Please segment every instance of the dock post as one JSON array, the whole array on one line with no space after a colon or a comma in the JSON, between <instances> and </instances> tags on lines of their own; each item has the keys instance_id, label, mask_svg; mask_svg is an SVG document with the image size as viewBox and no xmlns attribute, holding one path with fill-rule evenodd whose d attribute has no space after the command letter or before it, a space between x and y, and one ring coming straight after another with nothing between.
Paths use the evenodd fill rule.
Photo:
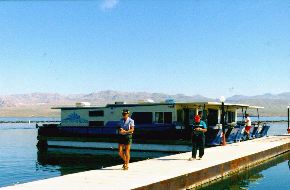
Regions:
<instances>
[{"instance_id":1,"label":"dock post","mask_svg":"<svg viewBox=\"0 0 290 190\"><path fill-rule=\"evenodd\" d=\"M221 110L222 108L221 112L222 110L221 116L222 132L222 146L225 146L226 144L225 129L225 109L224 107L225 97L221 96L223 97L220 97L220 100L222 104L222 107Z\"/></svg>"},{"instance_id":2,"label":"dock post","mask_svg":"<svg viewBox=\"0 0 290 190\"><path fill-rule=\"evenodd\" d=\"M290 120L289 122L290 116L290 112L289 114L290 110L289 112L290 106L289 105L287 106L288 112L288 120L287 131L289 135L290 133Z\"/></svg>"}]
</instances>

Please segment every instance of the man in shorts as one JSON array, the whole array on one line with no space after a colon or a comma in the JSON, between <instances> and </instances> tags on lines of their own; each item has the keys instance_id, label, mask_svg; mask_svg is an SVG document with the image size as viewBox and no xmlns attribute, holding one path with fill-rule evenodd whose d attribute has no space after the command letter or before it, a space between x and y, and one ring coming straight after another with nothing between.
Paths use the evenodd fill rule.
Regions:
<instances>
[{"instance_id":1,"label":"man in shorts","mask_svg":"<svg viewBox=\"0 0 290 190\"><path fill-rule=\"evenodd\" d=\"M250 135L251 125L251 120L249 116L249 114L245 114L245 128L246 140L250 139Z\"/></svg>"},{"instance_id":2,"label":"man in shorts","mask_svg":"<svg viewBox=\"0 0 290 190\"><path fill-rule=\"evenodd\" d=\"M130 149L132 141L132 135L134 131L134 120L129 117L130 112L126 109L124 109L122 113L122 118L120 121L119 127L118 144L119 154L121 158L122 158L124 162L123 167L124 170L128 170L128 167L130 159Z\"/></svg>"}]
</instances>

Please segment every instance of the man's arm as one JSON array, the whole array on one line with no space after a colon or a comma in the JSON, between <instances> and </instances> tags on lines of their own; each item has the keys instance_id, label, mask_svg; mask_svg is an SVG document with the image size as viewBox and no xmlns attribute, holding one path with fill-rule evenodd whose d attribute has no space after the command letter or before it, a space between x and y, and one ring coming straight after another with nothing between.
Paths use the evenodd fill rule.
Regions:
<instances>
[{"instance_id":1,"label":"man's arm","mask_svg":"<svg viewBox=\"0 0 290 190\"><path fill-rule=\"evenodd\" d=\"M121 123L119 123L117 127L118 129L119 134L123 134L121 135L125 134L126 131L121 127Z\"/></svg>"},{"instance_id":2,"label":"man's arm","mask_svg":"<svg viewBox=\"0 0 290 190\"><path fill-rule=\"evenodd\" d=\"M134 125L135 127L133 119L130 124L130 129L127 131L125 132L128 134L132 134L134 131Z\"/></svg>"},{"instance_id":3,"label":"man's arm","mask_svg":"<svg viewBox=\"0 0 290 190\"><path fill-rule=\"evenodd\" d=\"M249 121L249 119L245 119L245 126L247 126Z\"/></svg>"},{"instance_id":4,"label":"man's arm","mask_svg":"<svg viewBox=\"0 0 290 190\"><path fill-rule=\"evenodd\" d=\"M131 126L129 130L125 132L128 134L132 134L134 131L134 126Z\"/></svg>"},{"instance_id":5,"label":"man's arm","mask_svg":"<svg viewBox=\"0 0 290 190\"><path fill-rule=\"evenodd\" d=\"M207 130L205 127L204 129L199 127L200 128L196 128L197 131L200 131L205 133Z\"/></svg>"},{"instance_id":6,"label":"man's arm","mask_svg":"<svg viewBox=\"0 0 290 190\"><path fill-rule=\"evenodd\" d=\"M199 126L198 131L200 131L204 133L207 131L207 127L205 122L202 122L202 126L204 127L200 127Z\"/></svg>"},{"instance_id":7,"label":"man's arm","mask_svg":"<svg viewBox=\"0 0 290 190\"><path fill-rule=\"evenodd\" d=\"M120 128L119 131L119 133L123 135L124 134L126 134L126 131L122 128Z\"/></svg>"}]
</instances>

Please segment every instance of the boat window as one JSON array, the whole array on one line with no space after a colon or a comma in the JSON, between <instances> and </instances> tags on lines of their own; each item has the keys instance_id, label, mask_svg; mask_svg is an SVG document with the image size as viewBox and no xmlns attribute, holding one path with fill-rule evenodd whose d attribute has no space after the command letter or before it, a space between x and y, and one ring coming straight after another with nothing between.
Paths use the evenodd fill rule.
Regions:
<instances>
[{"instance_id":1,"label":"boat window","mask_svg":"<svg viewBox=\"0 0 290 190\"><path fill-rule=\"evenodd\" d=\"M183 123L183 110L179 109L178 111L177 109L177 122L182 123Z\"/></svg>"},{"instance_id":2,"label":"boat window","mask_svg":"<svg viewBox=\"0 0 290 190\"><path fill-rule=\"evenodd\" d=\"M132 115L132 119L134 120L135 124L151 124L153 123L152 119L153 117L153 113L151 112L133 112Z\"/></svg>"},{"instance_id":3,"label":"boat window","mask_svg":"<svg viewBox=\"0 0 290 190\"><path fill-rule=\"evenodd\" d=\"M209 126L215 126L218 122L218 110L212 109L208 109L207 122Z\"/></svg>"},{"instance_id":4,"label":"boat window","mask_svg":"<svg viewBox=\"0 0 290 190\"><path fill-rule=\"evenodd\" d=\"M208 114L208 111L207 110L203 110L202 120L206 122L207 122L208 117L207 119Z\"/></svg>"},{"instance_id":5,"label":"boat window","mask_svg":"<svg viewBox=\"0 0 290 190\"><path fill-rule=\"evenodd\" d=\"M227 112L227 123L230 123L235 122L235 112L229 112L231 111Z\"/></svg>"},{"instance_id":6,"label":"boat window","mask_svg":"<svg viewBox=\"0 0 290 190\"><path fill-rule=\"evenodd\" d=\"M171 124L172 122L172 112L164 112L164 123L167 124Z\"/></svg>"},{"instance_id":7,"label":"boat window","mask_svg":"<svg viewBox=\"0 0 290 190\"><path fill-rule=\"evenodd\" d=\"M162 112L156 112L155 115L155 122L158 123L164 123L164 113Z\"/></svg>"},{"instance_id":8,"label":"boat window","mask_svg":"<svg viewBox=\"0 0 290 190\"><path fill-rule=\"evenodd\" d=\"M189 112L189 124L192 124L190 125L194 124L194 118L196 114L196 109L190 109Z\"/></svg>"},{"instance_id":9,"label":"boat window","mask_svg":"<svg viewBox=\"0 0 290 190\"><path fill-rule=\"evenodd\" d=\"M93 111L89 111L89 116L92 117L99 117L97 116L101 117L104 116L104 111L102 110L97 110Z\"/></svg>"},{"instance_id":10,"label":"boat window","mask_svg":"<svg viewBox=\"0 0 290 190\"><path fill-rule=\"evenodd\" d=\"M104 126L104 121L89 121L89 126L94 127L99 127Z\"/></svg>"}]
</instances>

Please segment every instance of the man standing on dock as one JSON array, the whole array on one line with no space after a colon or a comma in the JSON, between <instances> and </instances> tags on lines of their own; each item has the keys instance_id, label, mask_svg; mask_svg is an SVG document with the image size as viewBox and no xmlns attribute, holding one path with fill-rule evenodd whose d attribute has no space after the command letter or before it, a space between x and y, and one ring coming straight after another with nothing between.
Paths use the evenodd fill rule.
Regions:
<instances>
[{"instance_id":1,"label":"man standing on dock","mask_svg":"<svg viewBox=\"0 0 290 190\"><path fill-rule=\"evenodd\" d=\"M251 124L251 120L249 116L249 114L245 114L245 126L246 140L249 140L250 138L250 134Z\"/></svg>"},{"instance_id":2,"label":"man standing on dock","mask_svg":"<svg viewBox=\"0 0 290 190\"><path fill-rule=\"evenodd\" d=\"M204 154L205 142L205 137L204 133L207 131L207 127L205 122L201 120L203 112L199 110L198 115L196 115L194 119L195 123L193 127L192 136L192 156L193 157L189 158L189 161L195 160L196 158L197 153L197 149L199 149L199 159L203 159L202 158Z\"/></svg>"},{"instance_id":3,"label":"man standing on dock","mask_svg":"<svg viewBox=\"0 0 290 190\"><path fill-rule=\"evenodd\" d=\"M119 129L118 145L119 153L120 157L122 158L124 162L123 167L124 170L128 170L128 167L130 159L130 149L132 141L132 135L134 131L134 120L129 117L130 112L126 109L124 109L122 113L123 118L120 120ZM125 154L124 152L125 149Z\"/></svg>"}]
</instances>

